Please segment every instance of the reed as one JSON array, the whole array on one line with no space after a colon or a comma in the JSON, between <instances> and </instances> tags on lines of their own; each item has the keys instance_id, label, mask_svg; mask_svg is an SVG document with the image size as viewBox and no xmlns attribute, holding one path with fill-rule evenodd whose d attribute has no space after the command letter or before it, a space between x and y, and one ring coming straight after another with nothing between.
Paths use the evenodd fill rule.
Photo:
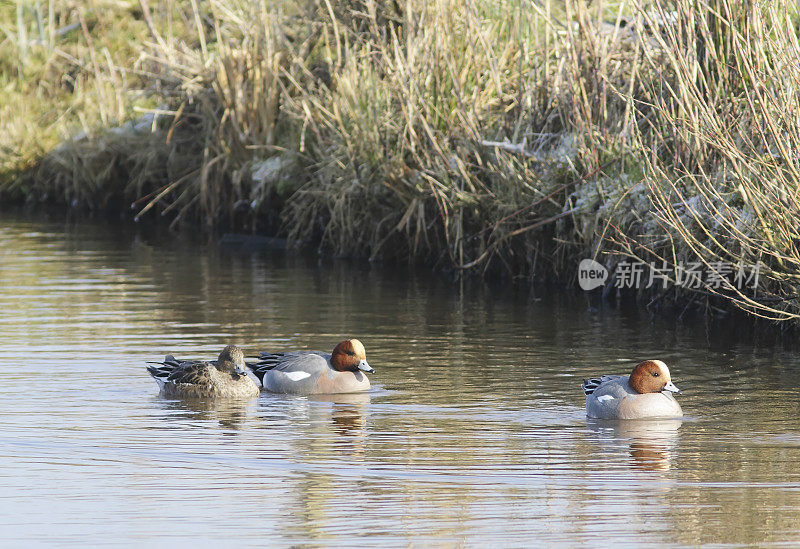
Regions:
<instances>
[{"instance_id":1,"label":"reed","mask_svg":"<svg viewBox=\"0 0 800 549\"><path fill-rule=\"evenodd\" d=\"M798 5L746 2L731 0L711 0L699 10L689 3L678 4L663 32L652 35L656 46L642 55L647 69L671 68L662 84L647 86L647 110L653 114L648 130L640 132L639 142L644 163L644 178L652 206L651 231L647 238L622 237L623 249L637 256L663 259L677 277L679 262L699 261L707 271L721 274L725 264L741 265L748 271L760 264L759 292L744 291L728 276L717 288L704 284L701 290L720 295L753 314L780 321L798 318L798 234L800 223L797 198L800 185L797 149L800 128L796 84L800 71L797 35ZM657 15L663 19L666 14L638 8L642 21L652 26Z\"/></svg>"},{"instance_id":2,"label":"reed","mask_svg":"<svg viewBox=\"0 0 800 549\"><path fill-rule=\"evenodd\" d=\"M738 0L585 2L450 0L396 2L281 0L92 2L90 7L54 0L44 4L0 3L2 79L8 94L0 102L3 124L0 194L95 207L133 207L140 221L156 214L217 227L245 215L254 225L278 211L282 229L297 246L313 243L335 254L428 262L467 273L503 272L518 277L571 279L579 257L590 254L613 266L624 258L663 262L676 279L682 262L700 261L708 270L722 262L762 267L759 291L744 292L732 285L698 287L704 298L714 294L757 315L783 320L797 319L798 143L798 16L796 4ZM27 114L13 117L17 100L28 106Z\"/></svg>"}]
</instances>

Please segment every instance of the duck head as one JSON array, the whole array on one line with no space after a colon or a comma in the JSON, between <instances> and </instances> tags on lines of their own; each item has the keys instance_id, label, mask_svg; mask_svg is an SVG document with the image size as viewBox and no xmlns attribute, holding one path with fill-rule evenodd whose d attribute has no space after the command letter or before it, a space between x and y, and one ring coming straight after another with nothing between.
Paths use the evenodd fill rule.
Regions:
<instances>
[{"instance_id":1,"label":"duck head","mask_svg":"<svg viewBox=\"0 0 800 549\"><path fill-rule=\"evenodd\" d=\"M655 393L666 391L677 393L682 392L672 383L669 370L665 363L659 360L647 360L638 364L633 370L630 376L629 385L636 391L641 394L650 393Z\"/></svg>"},{"instance_id":2,"label":"duck head","mask_svg":"<svg viewBox=\"0 0 800 549\"><path fill-rule=\"evenodd\" d=\"M245 361L243 351L238 347L234 345L228 345L221 352L216 363L217 370L233 373L240 375L246 375Z\"/></svg>"},{"instance_id":3,"label":"duck head","mask_svg":"<svg viewBox=\"0 0 800 549\"><path fill-rule=\"evenodd\" d=\"M368 364L364 347L362 343L356 339L348 339L340 343L335 347L331 356L331 363L334 369L341 371L356 371L360 370L369 373L374 373L374 369Z\"/></svg>"}]
</instances>

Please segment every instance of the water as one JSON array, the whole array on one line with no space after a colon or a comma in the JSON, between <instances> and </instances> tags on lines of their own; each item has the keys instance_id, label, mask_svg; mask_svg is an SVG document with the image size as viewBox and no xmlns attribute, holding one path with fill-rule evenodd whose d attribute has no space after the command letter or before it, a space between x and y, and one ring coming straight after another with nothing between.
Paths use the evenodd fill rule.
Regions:
<instances>
[{"instance_id":1,"label":"water","mask_svg":"<svg viewBox=\"0 0 800 549\"><path fill-rule=\"evenodd\" d=\"M5 545L195 544L199 545L417 546L558 544L595 546L613 541L624 544L800 544L800 426L798 420L800 358L772 344L751 345L734 333L695 325L682 328L635 311L591 310L581 297L537 297L536 292L471 285L463 290L423 273L276 253L234 253L178 236L159 239L100 222L44 223L6 215L0 222L0 535ZM189 357L213 357L228 342L240 343L249 351L294 348L330 349L347 335L363 340L370 364L376 368L371 393L310 398L264 394L249 403L195 403L160 398L143 364L169 353ZM661 358L670 365L687 418L683 421L600 423L585 420L580 379L602 373L623 373L642 358Z\"/></svg>"}]
</instances>

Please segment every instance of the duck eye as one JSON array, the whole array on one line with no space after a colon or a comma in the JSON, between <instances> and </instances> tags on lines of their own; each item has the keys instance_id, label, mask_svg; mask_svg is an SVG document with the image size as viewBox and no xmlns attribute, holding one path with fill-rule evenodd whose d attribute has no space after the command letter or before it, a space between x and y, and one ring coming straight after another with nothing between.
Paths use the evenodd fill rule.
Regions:
<instances>
[{"instance_id":1,"label":"duck eye","mask_svg":"<svg viewBox=\"0 0 800 549\"><path fill-rule=\"evenodd\" d=\"M346 354L350 356L355 356L355 353L352 351L345 351Z\"/></svg>"},{"instance_id":2,"label":"duck eye","mask_svg":"<svg viewBox=\"0 0 800 549\"><path fill-rule=\"evenodd\" d=\"M655 377L659 377L660 374L658 372L654 372L651 374Z\"/></svg>"}]
</instances>

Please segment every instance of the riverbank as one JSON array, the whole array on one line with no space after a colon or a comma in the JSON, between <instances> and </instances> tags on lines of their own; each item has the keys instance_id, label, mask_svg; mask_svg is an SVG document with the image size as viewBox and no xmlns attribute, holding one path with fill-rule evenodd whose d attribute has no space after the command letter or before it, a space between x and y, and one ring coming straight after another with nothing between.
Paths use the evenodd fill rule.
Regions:
<instances>
[{"instance_id":1,"label":"riverbank","mask_svg":"<svg viewBox=\"0 0 800 549\"><path fill-rule=\"evenodd\" d=\"M696 302L716 295L757 315L793 321L798 317L798 216L800 115L793 84L799 78L796 5L781 3L747 11L736 3L715 2L711 11L683 1L674 6L629 4L587 7L577 2L501 6L484 2L381 3L359 1L331 4L275 2L236 5L210 0L206 2L114 2L89 8L52 1L49 14L33 6L0 17L9 30L2 46L6 97L2 102L5 137L0 189L1 200L127 211L144 223L158 215L180 223L285 235L294 246L312 245L334 254L398 261L418 261L461 272L576 283L579 259L595 256L618 282L624 260L657 266L670 289L637 288L651 299ZM737 267L760 275L755 289L736 284ZM681 282L694 264L703 275L695 288Z\"/></svg>"}]
</instances>

